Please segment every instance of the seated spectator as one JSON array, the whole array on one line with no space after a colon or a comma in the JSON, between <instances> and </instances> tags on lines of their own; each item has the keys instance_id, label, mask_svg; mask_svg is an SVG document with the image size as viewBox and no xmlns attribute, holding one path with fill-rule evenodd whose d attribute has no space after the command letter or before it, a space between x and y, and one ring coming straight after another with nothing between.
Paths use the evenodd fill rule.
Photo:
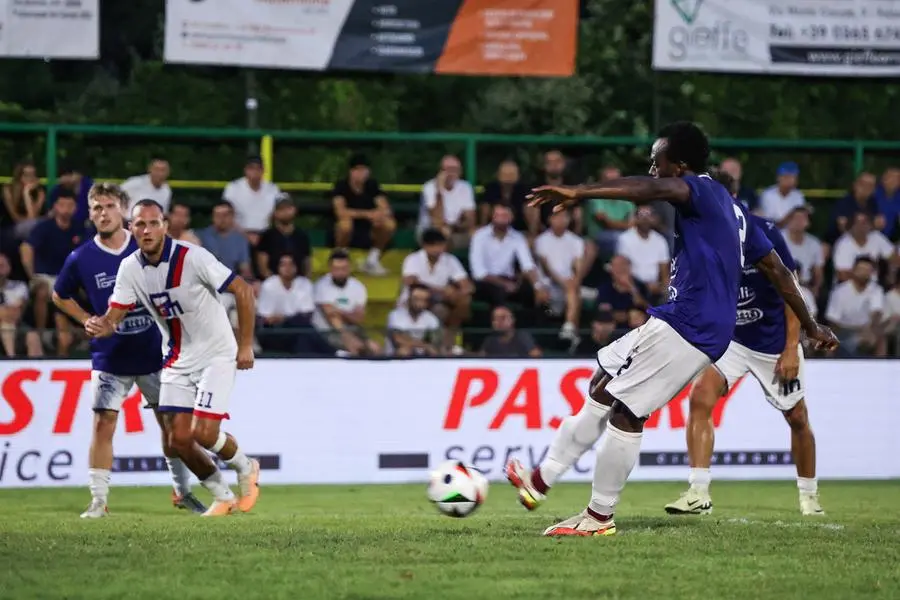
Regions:
<instances>
[{"instance_id":1,"label":"seated spectator","mask_svg":"<svg viewBox=\"0 0 900 600\"><path fill-rule=\"evenodd\" d=\"M759 199L757 193L752 187L745 185L742 179L742 165L739 160L733 157L728 157L721 161L719 168L731 177L737 189L736 197L744 206L749 211L755 213L759 212Z\"/></svg>"},{"instance_id":2,"label":"seated spectator","mask_svg":"<svg viewBox=\"0 0 900 600\"><path fill-rule=\"evenodd\" d=\"M882 328L885 334L886 338L892 346L892 355L896 357L900 355L900 280L896 280L894 285L885 296Z\"/></svg>"},{"instance_id":3,"label":"seated spectator","mask_svg":"<svg viewBox=\"0 0 900 600\"><path fill-rule=\"evenodd\" d=\"M647 319L646 310L650 305L648 301L649 294L647 288L632 276L630 261L621 254L613 257L608 266L609 277L598 288L596 301L598 314L606 316L603 322L610 321L615 328L624 328L631 329L641 326Z\"/></svg>"},{"instance_id":4,"label":"seated spectator","mask_svg":"<svg viewBox=\"0 0 900 600\"><path fill-rule=\"evenodd\" d=\"M443 346L445 350L452 346L461 326L469 317L473 287L466 271L457 257L447 252L447 240L443 233L436 229L429 229L424 231L421 237L422 249L407 256L402 264L402 274L404 287L398 299L398 306L402 306L407 300L411 286L416 285L424 286L429 292L429 307L445 326Z\"/></svg>"},{"instance_id":5,"label":"seated spectator","mask_svg":"<svg viewBox=\"0 0 900 600\"><path fill-rule=\"evenodd\" d=\"M47 199L49 211L53 211L58 197L62 194L73 194L76 201L76 210L72 219L87 228L89 217L88 193L95 182L91 178L83 174L79 168L71 164L63 163L58 170L57 183L50 191Z\"/></svg>"},{"instance_id":6,"label":"seated spectator","mask_svg":"<svg viewBox=\"0 0 900 600\"><path fill-rule=\"evenodd\" d=\"M889 167L883 174L880 182L875 191L875 196L878 207L878 214L884 215L885 223L882 233L890 239L896 239L896 235L900 228L900 167Z\"/></svg>"},{"instance_id":7,"label":"seated spectator","mask_svg":"<svg viewBox=\"0 0 900 600\"><path fill-rule=\"evenodd\" d=\"M245 279L252 279L252 274L248 241L242 233L235 228L235 212L233 207L227 200L219 200L212 209L212 225L197 231L197 237L204 248L208 250L224 265Z\"/></svg>"},{"instance_id":8,"label":"seated spectator","mask_svg":"<svg viewBox=\"0 0 900 600\"><path fill-rule=\"evenodd\" d=\"M257 248L256 259L256 267L261 277L268 277L277 271L278 264L281 256L287 254L292 257L300 275L308 276L311 270L310 266L312 252L309 238L302 230L296 227L295 222L297 210L291 197L287 193L282 193L277 201L273 215L273 225L263 233Z\"/></svg>"},{"instance_id":9,"label":"seated spectator","mask_svg":"<svg viewBox=\"0 0 900 600\"><path fill-rule=\"evenodd\" d=\"M190 227L191 219L191 210L188 205L176 200L171 204L169 212L167 216L168 228L168 235L176 240L190 243L198 245L202 245L200 241L194 232Z\"/></svg>"},{"instance_id":10,"label":"seated spectator","mask_svg":"<svg viewBox=\"0 0 900 600\"><path fill-rule=\"evenodd\" d=\"M631 227L635 205L629 201L612 199L591 199L586 202L585 209L588 236L593 243L588 245L588 254L587 259L592 264L598 258L604 261L608 260L615 252L620 235ZM614 166L605 166L600 173L600 181L605 182L622 177L621 170Z\"/></svg>"},{"instance_id":11,"label":"seated spectator","mask_svg":"<svg viewBox=\"0 0 900 600\"><path fill-rule=\"evenodd\" d=\"M585 357L596 358L598 350L603 347L614 341L615 337L614 333L616 328L612 314L608 312L600 311L592 318L590 336L582 340L575 349L574 354L579 357Z\"/></svg>"},{"instance_id":12,"label":"seated spectator","mask_svg":"<svg viewBox=\"0 0 900 600\"><path fill-rule=\"evenodd\" d=\"M330 345L353 356L377 355L380 350L377 343L367 338L363 326L366 313L367 291L363 283L351 275L351 266L348 252L341 250L333 250L329 258L329 272L317 281L314 288L314 296L316 307L312 320L314 327L325 335Z\"/></svg>"},{"instance_id":13,"label":"seated spectator","mask_svg":"<svg viewBox=\"0 0 900 600\"><path fill-rule=\"evenodd\" d=\"M512 300L516 300L529 307L545 304L549 298L547 291L540 281L525 236L511 228L512 213L508 207L501 205L494 205L491 224L477 230L472 239L469 251L469 262L476 288L476 295L493 306L503 305Z\"/></svg>"},{"instance_id":14,"label":"seated spectator","mask_svg":"<svg viewBox=\"0 0 900 600\"><path fill-rule=\"evenodd\" d=\"M28 238L20 247L22 264L31 283L33 319L32 324L47 341L51 310L51 293L56 279L69 253L83 242L87 234L83 221L77 221L73 218L77 213L77 201L72 190L59 189L57 195L52 217L41 221L32 230ZM52 311L57 331L57 352L59 356L67 356L73 338L70 321L62 312Z\"/></svg>"},{"instance_id":15,"label":"seated spectator","mask_svg":"<svg viewBox=\"0 0 900 600\"><path fill-rule=\"evenodd\" d=\"M847 355L870 354L877 356L885 356L885 339L882 333L882 315L884 308L884 291L873 279L876 264L867 256L860 256L855 260L851 278L838 285L832 292L827 308L826 317L841 343L839 350Z\"/></svg>"},{"instance_id":16,"label":"seated spectator","mask_svg":"<svg viewBox=\"0 0 900 600\"><path fill-rule=\"evenodd\" d=\"M511 310L505 306L495 306L491 316L492 332L484 341L480 352L480 356L495 357L524 358L529 357L537 358L542 356L542 352L535 342L531 334L526 331L518 331L515 327L515 318Z\"/></svg>"},{"instance_id":17,"label":"seated spectator","mask_svg":"<svg viewBox=\"0 0 900 600\"><path fill-rule=\"evenodd\" d=\"M449 240L451 249L466 248L475 229L476 209L474 190L469 182L461 178L462 168L458 158L448 154L442 158L440 171L437 176L424 184L421 197L418 230L419 235L426 229L432 227L440 229Z\"/></svg>"},{"instance_id":18,"label":"seated spectator","mask_svg":"<svg viewBox=\"0 0 900 600\"><path fill-rule=\"evenodd\" d=\"M798 268L800 283L811 290L815 297L818 297L824 278L825 253L822 243L814 236L807 232L810 222L811 206L805 205L793 209L787 221L786 229L782 230L782 234Z\"/></svg>"},{"instance_id":19,"label":"seated spectator","mask_svg":"<svg viewBox=\"0 0 900 600\"><path fill-rule=\"evenodd\" d=\"M873 173L864 172L859 174L854 182L850 192L834 204L829 228L824 241L833 245L839 237L847 231L855 214L859 212L867 214L877 230L883 230L885 223L884 215L879 214L878 204L874 194L876 186L876 179Z\"/></svg>"},{"instance_id":20,"label":"seated spectator","mask_svg":"<svg viewBox=\"0 0 900 600\"><path fill-rule=\"evenodd\" d=\"M5 213L4 230L8 219L9 225L13 226L13 236L16 241L25 240L44 212L45 206L45 192L39 181L34 164L30 162L21 162L14 168L12 182L3 186L3 208Z\"/></svg>"},{"instance_id":21,"label":"seated spectator","mask_svg":"<svg viewBox=\"0 0 900 600\"><path fill-rule=\"evenodd\" d=\"M430 289L425 285L414 283L409 288L409 295L405 305L397 307L389 314L387 324L386 353L402 357L417 356L438 356L442 353L439 346L442 342L441 324L437 317L428 310L431 293Z\"/></svg>"},{"instance_id":22,"label":"seated spectator","mask_svg":"<svg viewBox=\"0 0 900 600\"><path fill-rule=\"evenodd\" d=\"M777 183L763 191L759 199L759 215L774 222L779 228L783 228L792 209L806 204L804 195L797 189L799 169L795 162L784 162L777 169Z\"/></svg>"},{"instance_id":23,"label":"seated spectator","mask_svg":"<svg viewBox=\"0 0 900 600\"><path fill-rule=\"evenodd\" d=\"M168 212L172 198L172 191L168 183L170 171L169 162L159 157L151 159L146 174L134 176L127 179L121 184L121 189L128 194L129 201L127 214L130 215L136 203L143 199L152 199L162 206L164 212Z\"/></svg>"},{"instance_id":24,"label":"seated spectator","mask_svg":"<svg viewBox=\"0 0 900 600\"><path fill-rule=\"evenodd\" d=\"M261 321L261 329L259 335L260 344L265 351L311 355L333 356L335 351L312 326L311 318L315 310L314 291L312 283L306 278L297 274L297 268L292 257L287 254L280 257L276 275L272 275L264 281L260 287L257 303L257 314Z\"/></svg>"},{"instance_id":25,"label":"seated spectator","mask_svg":"<svg viewBox=\"0 0 900 600\"><path fill-rule=\"evenodd\" d=\"M234 207L236 223L238 227L246 236L251 245L255 248L259 241L260 234L269 227L277 196L280 192L279 188L273 183L263 179L264 167L261 157L254 155L246 160L244 168L244 176L229 183L224 189L222 198L227 201Z\"/></svg>"},{"instance_id":26,"label":"seated spectator","mask_svg":"<svg viewBox=\"0 0 900 600\"><path fill-rule=\"evenodd\" d=\"M661 298L667 289L669 281L671 258L667 241L659 232L655 231L656 217L651 208L642 205L636 212L635 225L620 236L617 247L617 254L623 256L629 260L631 265L631 272L634 278L645 285L650 295L656 298Z\"/></svg>"},{"instance_id":27,"label":"seated spectator","mask_svg":"<svg viewBox=\"0 0 900 600\"><path fill-rule=\"evenodd\" d=\"M513 228L519 231L527 231L527 224L525 218L526 197L531 190L520 180L520 172L518 164L513 159L507 159L500 163L495 180L487 183L479 201L479 227L487 224L491 221L492 208L494 204L502 204L509 207L513 214Z\"/></svg>"},{"instance_id":28,"label":"seated spectator","mask_svg":"<svg viewBox=\"0 0 900 600\"><path fill-rule=\"evenodd\" d=\"M579 340L578 335L578 325L581 313L581 282L585 252L585 244L582 238L568 230L570 215L564 210L550 216L550 228L538 236L535 241L535 254L542 272L541 280L548 292L551 311L557 314L565 313L565 321L559 333L559 338L577 344Z\"/></svg>"},{"instance_id":29,"label":"seated spectator","mask_svg":"<svg viewBox=\"0 0 900 600\"><path fill-rule=\"evenodd\" d=\"M16 356L16 342L17 334L28 298L28 287L24 282L9 280L11 269L9 259L4 255L0 253L0 337L6 356L11 358ZM36 331L28 331L26 335L26 349L28 357L39 357L43 355L40 339Z\"/></svg>"},{"instance_id":30,"label":"seated spectator","mask_svg":"<svg viewBox=\"0 0 900 600\"><path fill-rule=\"evenodd\" d=\"M834 247L833 261L836 282L844 282L851 278L854 268L855 261L862 256L867 257L877 266L872 275L874 281L878 280L878 269L894 256L894 248L887 238L880 232L872 230L872 223L869 215L863 212L859 212L854 215L849 230L838 239Z\"/></svg>"},{"instance_id":31,"label":"seated spectator","mask_svg":"<svg viewBox=\"0 0 900 600\"><path fill-rule=\"evenodd\" d=\"M563 185L572 185L579 183L567 175L567 158L558 150L552 150L545 153L543 159L543 167L540 177L531 187L546 185L558 186ZM549 218L553 211L553 203L545 203L538 207L525 207L525 213L529 241L533 241L539 234L549 226ZM581 206L576 206L570 209L572 217L570 226L575 233L580 235L583 230L583 215Z\"/></svg>"},{"instance_id":32,"label":"seated spectator","mask_svg":"<svg viewBox=\"0 0 900 600\"><path fill-rule=\"evenodd\" d=\"M350 159L348 176L335 184L331 194L335 220L335 247L369 248L369 254L362 268L368 273L375 275L383 275L388 272L381 264L381 256L392 239L397 227L388 199L376 180L370 177L370 170L368 160L361 155L355 155Z\"/></svg>"}]
</instances>

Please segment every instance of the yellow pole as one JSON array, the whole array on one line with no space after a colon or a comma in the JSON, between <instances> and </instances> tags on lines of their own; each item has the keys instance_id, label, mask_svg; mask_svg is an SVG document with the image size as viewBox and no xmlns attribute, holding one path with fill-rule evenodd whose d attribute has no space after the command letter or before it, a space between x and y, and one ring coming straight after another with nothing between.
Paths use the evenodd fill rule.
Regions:
<instances>
[{"instance_id":1,"label":"yellow pole","mask_svg":"<svg viewBox=\"0 0 900 600\"><path fill-rule=\"evenodd\" d=\"M268 181L273 181L274 177L273 160L273 139L271 135L264 135L261 140L260 148L260 152L264 167L264 179Z\"/></svg>"}]
</instances>

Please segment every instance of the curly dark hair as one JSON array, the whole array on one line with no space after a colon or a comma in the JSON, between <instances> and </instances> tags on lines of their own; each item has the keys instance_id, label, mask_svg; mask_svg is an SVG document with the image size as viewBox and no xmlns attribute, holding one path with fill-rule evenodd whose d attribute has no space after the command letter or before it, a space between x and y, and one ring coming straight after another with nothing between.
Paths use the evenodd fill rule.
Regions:
<instances>
[{"instance_id":1,"label":"curly dark hair","mask_svg":"<svg viewBox=\"0 0 900 600\"><path fill-rule=\"evenodd\" d=\"M710 171L710 175L714 178L713 179L721 184L728 190L730 194L735 195L738 193L738 188L737 183L731 175L719 168L715 168Z\"/></svg>"},{"instance_id":2,"label":"curly dark hair","mask_svg":"<svg viewBox=\"0 0 900 600\"><path fill-rule=\"evenodd\" d=\"M710 153L709 140L700 128L694 122L680 121L665 126L660 132L658 137L667 139L666 155L670 162L683 164L690 170L697 173L707 172L708 166L708 161Z\"/></svg>"}]
</instances>

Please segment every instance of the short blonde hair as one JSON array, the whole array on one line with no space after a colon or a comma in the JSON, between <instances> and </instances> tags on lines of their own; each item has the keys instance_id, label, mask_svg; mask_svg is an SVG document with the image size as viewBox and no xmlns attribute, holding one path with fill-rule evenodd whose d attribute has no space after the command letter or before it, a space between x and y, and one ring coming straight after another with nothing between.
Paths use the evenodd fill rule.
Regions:
<instances>
[{"instance_id":1,"label":"short blonde hair","mask_svg":"<svg viewBox=\"0 0 900 600\"><path fill-rule=\"evenodd\" d=\"M93 184L88 193L88 200L89 204L96 201L99 197L104 196L117 198L122 208L126 208L129 201L129 195L118 185L111 182L102 182Z\"/></svg>"}]
</instances>

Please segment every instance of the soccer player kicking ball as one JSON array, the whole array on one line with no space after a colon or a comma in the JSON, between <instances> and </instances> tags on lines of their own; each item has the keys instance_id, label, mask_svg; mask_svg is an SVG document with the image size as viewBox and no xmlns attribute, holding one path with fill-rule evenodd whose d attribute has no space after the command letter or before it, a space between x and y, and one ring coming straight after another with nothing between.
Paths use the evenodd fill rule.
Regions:
<instances>
[{"instance_id":1,"label":"soccer player kicking ball","mask_svg":"<svg viewBox=\"0 0 900 600\"><path fill-rule=\"evenodd\" d=\"M725 188L706 173L710 144L700 129L692 123L677 123L666 127L652 147L650 177L628 177L586 187L544 186L534 189L531 205L557 201L556 211L586 198L599 197L630 200L638 205L664 199L676 207L674 256L668 303L649 309L649 321L598 353L599 368L591 382L589 395L580 413L565 419L542 464L530 474L516 460L507 465L507 478L518 488L520 501L531 511L543 501L551 485L607 431L597 450L591 501L584 511L544 531L545 536L591 536L616 534L614 512L627 479L638 460L644 422L651 413L663 406L697 375L724 355L734 332L739 285L746 243L749 260L771 279L799 318L809 337L825 348L837 347L837 339L828 328L817 324L810 316L792 272L785 267L764 235L749 223L743 208L738 206Z\"/></svg>"},{"instance_id":2,"label":"soccer player kicking ball","mask_svg":"<svg viewBox=\"0 0 900 600\"><path fill-rule=\"evenodd\" d=\"M159 411L172 413L170 444L213 496L215 500L203 516L224 516L236 511L249 512L258 500L259 463L241 452L234 437L220 430L221 420L227 418L230 396L237 369L250 369L253 365L254 300L251 287L201 247L174 240L167 235L167 226L162 207L153 200L141 200L132 209L132 231L140 249L121 262L108 310L104 316L89 319L85 327L89 334L99 337L109 336L138 302L146 307L159 325L168 348L162 369ZM241 496L237 500L214 464L201 460L193 451L195 441L216 455L237 472ZM238 310L240 340L237 344L226 312L217 295L227 290L234 294Z\"/></svg>"},{"instance_id":3,"label":"soccer player kicking ball","mask_svg":"<svg viewBox=\"0 0 900 600\"><path fill-rule=\"evenodd\" d=\"M162 360L160 332L146 309L141 307L128 313L110 338L91 340L94 425L89 455L89 482L92 499L82 518L98 518L107 516L110 474L113 460L113 440L119 411L135 382L148 405L153 408L162 431L162 448L173 482L173 505L200 513L207 509L190 491L190 472L169 444L167 430L163 415L158 409ZM83 324L91 317L73 298L80 290L84 290L95 313L100 314L106 311L120 263L138 248L129 231L124 229L123 211L127 205L127 196L114 184L102 183L93 186L88 193L90 216L97 233L94 238L72 252L67 258L54 284L53 302L64 313Z\"/></svg>"},{"instance_id":4,"label":"soccer player kicking ball","mask_svg":"<svg viewBox=\"0 0 900 600\"><path fill-rule=\"evenodd\" d=\"M714 365L707 368L693 385L690 396L690 411L686 429L687 445L691 468L689 478L690 488L676 501L665 506L666 513L675 514L707 514L713 509L709 493L711 460L714 443L712 412L718 399L745 374L751 373L761 385L769 403L784 414L792 433L792 453L796 464L800 510L803 515L825 515L819 502L815 468L816 456L814 436L809 424L807 410L804 400L804 359L800 341L800 322L780 297L776 288L754 267L746 267L743 272L737 310L737 321L733 339L726 352ZM792 256L782 236L772 222L750 215L750 219L765 233L785 265L792 270L796 270ZM726 173L718 173L715 178L735 195L734 182Z\"/></svg>"}]
</instances>

